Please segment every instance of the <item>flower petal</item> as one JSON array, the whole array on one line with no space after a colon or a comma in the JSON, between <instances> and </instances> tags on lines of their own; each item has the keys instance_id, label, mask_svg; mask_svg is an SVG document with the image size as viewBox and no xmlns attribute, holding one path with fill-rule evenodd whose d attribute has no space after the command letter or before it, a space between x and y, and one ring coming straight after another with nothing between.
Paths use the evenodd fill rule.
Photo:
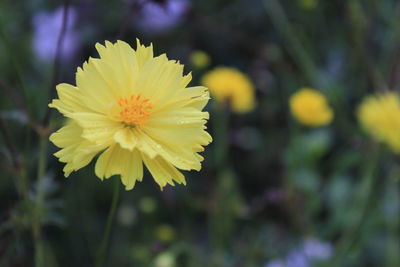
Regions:
<instances>
[{"instance_id":1,"label":"flower petal","mask_svg":"<svg viewBox=\"0 0 400 267\"><path fill-rule=\"evenodd\" d=\"M103 80L105 79L97 70L94 63L97 59L89 59L89 61L84 63L82 68L78 68L76 75L76 80L77 86L85 97L85 104L97 112L101 113L106 114L110 104L116 97L116 93L113 91L122 86L114 80L108 84Z\"/></svg>"},{"instance_id":2,"label":"flower petal","mask_svg":"<svg viewBox=\"0 0 400 267\"><path fill-rule=\"evenodd\" d=\"M139 66L139 67L143 67L144 64L153 57L153 47L151 43L150 46L146 47L143 45L141 45L139 39L137 39L137 47L135 53Z\"/></svg>"},{"instance_id":3,"label":"flower petal","mask_svg":"<svg viewBox=\"0 0 400 267\"><path fill-rule=\"evenodd\" d=\"M162 112L151 118L143 129L148 135L162 142L173 145L182 145L192 147L199 145L205 146L209 144L212 140L211 136L205 131L205 123L209 116L208 112L201 112L191 107L187 107L175 110L168 112Z\"/></svg>"},{"instance_id":4,"label":"flower petal","mask_svg":"<svg viewBox=\"0 0 400 267\"><path fill-rule=\"evenodd\" d=\"M184 170L200 170L201 166L199 158L195 154L195 149L190 146L186 146L173 145L163 142L159 141L153 137L148 135L144 132L141 131L138 146L139 150L151 158L155 158L157 155L162 157L169 162L178 168Z\"/></svg>"},{"instance_id":5,"label":"flower petal","mask_svg":"<svg viewBox=\"0 0 400 267\"><path fill-rule=\"evenodd\" d=\"M75 120L83 129L82 137L90 141L94 142L98 144L109 144L114 142L113 137L117 131L121 129L124 126L118 122L113 120L107 116L99 114L86 112L80 112L78 113L70 114L69 117Z\"/></svg>"},{"instance_id":6,"label":"flower petal","mask_svg":"<svg viewBox=\"0 0 400 267\"><path fill-rule=\"evenodd\" d=\"M163 105L161 105L154 110L152 114L156 114L160 112L164 112L166 110L172 110L177 109L183 107L192 107L200 111L205 107L208 102L210 98L209 92L207 88L202 86L198 86L192 87L181 89L178 94L168 102Z\"/></svg>"},{"instance_id":7,"label":"flower petal","mask_svg":"<svg viewBox=\"0 0 400 267\"><path fill-rule=\"evenodd\" d=\"M105 146L98 145L92 142L88 141L81 137L82 133L82 128L75 122L71 121L65 126L50 136L50 140L57 146L63 149L55 153L55 155L62 162L67 163L64 168L64 173L67 178L71 172L79 169L85 166L90 163L90 162L96 154L105 148Z\"/></svg>"},{"instance_id":8,"label":"flower petal","mask_svg":"<svg viewBox=\"0 0 400 267\"><path fill-rule=\"evenodd\" d=\"M121 175L121 179L127 190L132 189L137 181L141 181L143 177L143 169L142 160L140 154L137 150L131 151L122 148L117 144L109 147L106 151L101 154L96 163L95 168L95 172L97 176L101 179L108 178L114 175Z\"/></svg>"},{"instance_id":9,"label":"flower petal","mask_svg":"<svg viewBox=\"0 0 400 267\"><path fill-rule=\"evenodd\" d=\"M154 178L154 179L160 186L162 188L168 184L174 186L174 181L180 184L186 184L186 182L183 174L177 170L174 166L166 161L162 157L158 156L152 159L146 155L142 153L142 157L145 164Z\"/></svg>"},{"instance_id":10,"label":"flower petal","mask_svg":"<svg viewBox=\"0 0 400 267\"><path fill-rule=\"evenodd\" d=\"M96 48L99 52L100 58L93 61L97 69L102 75L105 81L117 92L119 92L119 97L126 97L133 89L133 85L140 73L139 70L140 64L135 52L128 44L122 41L118 41L114 45L106 40L105 46L96 43Z\"/></svg>"},{"instance_id":11,"label":"flower petal","mask_svg":"<svg viewBox=\"0 0 400 267\"><path fill-rule=\"evenodd\" d=\"M114 136L114 139L121 147L132 151L136 146L138 141L133 131L133 129L126 127L127 128L123 128L117 131Z\"/></svg>"},{"instance_id":12,"label":"flower petal","mask_svg":"<svg viewBox=\"0 0 400 267\"><path fill-rule=\"evenodd\" d=\"M86 112L91 110L87 107L82 100L82 96L78 88L69 84L63 83L56 86L57 91L59 99L54 99L48 106L52 108L55 108L63 114L65 115L69 114L73 112Z\"/></svg>"}]
</instances>

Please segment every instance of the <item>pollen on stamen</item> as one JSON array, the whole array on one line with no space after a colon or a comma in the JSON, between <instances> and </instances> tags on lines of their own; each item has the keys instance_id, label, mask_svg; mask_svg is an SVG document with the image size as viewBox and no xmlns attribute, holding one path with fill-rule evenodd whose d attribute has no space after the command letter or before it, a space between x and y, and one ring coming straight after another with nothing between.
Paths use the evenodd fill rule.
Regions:
<instances>
[{"instance_id":1,"label":"pollen on stamen","mask_svg":"<svg viewBox=\"0 0 400 267\"><path fill-rule=\"evenodd\" d=\"M149 116L153 106L149 103L149 99L145 98L140 94L137 95L131 95L126 98L118 98L117 102L121 109L119 114L121 118L124 123L130 126L139 126L145 124Z\"/></svg>"}]
</instances>

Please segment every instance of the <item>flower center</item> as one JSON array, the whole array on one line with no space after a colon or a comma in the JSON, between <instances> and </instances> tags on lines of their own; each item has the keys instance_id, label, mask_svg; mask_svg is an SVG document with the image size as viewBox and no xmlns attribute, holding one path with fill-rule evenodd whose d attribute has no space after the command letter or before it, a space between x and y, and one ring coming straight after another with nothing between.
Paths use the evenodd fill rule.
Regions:
<instances>
[{"instance_id":1,"label":"flower center","mask_svg":"<svg viewBox=\"0 0 400 267\"><path fill-rule=\"evenodd\" d=\"M139 126L144 124L149 116L152 108L152 106L149 102L149 99L145 98L140 94L136 95L132 95L126 98L120 98L117 100L118 104L121 108L120 115L124 123L130 126Z\"/></svg>"}]
</instances>

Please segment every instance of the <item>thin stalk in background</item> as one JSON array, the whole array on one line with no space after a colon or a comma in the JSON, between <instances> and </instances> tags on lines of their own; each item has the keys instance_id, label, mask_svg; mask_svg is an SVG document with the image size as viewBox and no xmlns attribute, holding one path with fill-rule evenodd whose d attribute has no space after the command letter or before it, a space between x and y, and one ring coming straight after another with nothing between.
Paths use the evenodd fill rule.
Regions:
<instances>
[{"instance_id":1,"label":"thin stalk in background","mask_svg":"<svg viewBox=\"0 0 400 267\"><path fill-rule=\"evenodd\" d=\"M354 55L354 61L359 63L357 64L364 68L367 74L366 78L369 79L374 88L376 92L384 91L388 91L388 85L381 71L377 66L377 62L371 56L370 50L367 46L368 42L369 27L371 27L368 21L366 13L360 1L352 0L351 1L347 1L345 6L346 10L345 14L350 26L348 29L352 46L355 48L353 49Z\"/></svg>"},{"instance_id":2,"label":"thin stalk in background","mask_svg":"<svg viewBox=\"0 0 400 267\"><path fill-rule=\"evenodd\" d=\"M7 95L12 102L14 102L15 105L26 117L30 126L38 132L40 131L38 125L34 119L29 112L29 109L23 98L8 84L4 78L0 75L0 86L3 90L5 95Z\"/></svg>"},{"instance_id":3,"label":"thin stalk in background","mask_svg":"<svg viewBox=\"0 0 400 267\"><path fill-rule=\"evenodd\" d=\"M47 128L50 118L51 113L49 108L47 108L43 121L43 129L38 132L40 137L38 170L36 189L36 195L34 211L32 223L32 231L34 246L35 263L36 267L41 267L45 265L44 254L44 247L42 237L42 224L44 212L44 201L45 197L44 186L44 178L47 165L47 155L48 139ZM66 31L68 15L69 0L65 0L64 5L62 23L62 27L57 41L56 54L54 60L54 68L53 77L51 82L51 86L49 90L48 98L51 99L55 90L55 85L59 75L60 59L60 55L63 42Z\"/></svg>"},{"instance_id":4,"label":"thin stalk in background","mask_svg":"<svg viewBox=\"0 0 400 267\"><path fill-rule=\"evenodd\" d=\"M5 147L8 151L10 158L10 160L14 169L17 170L20 168L20 163L18 158L18 154L11 140L6 127L4 123L2 118L0 116L0 133L2 136L4 143Z\"/></svg>"},{"instance_id":5,"label":"thin stalk in background","mask_svg":"<svg viewBox=\"0 0 400 267\"><path fill-rule=\"evenodd\" d=\"M104 261L109 243L110 236L116 211L118 205L120 192L120 181L116 178L114 178L114 189L112 201L109 213L108 214L106 225L104 232L104 234L98 250L96 261L96 267L102 267L104 263Z\"/></svg>"},{"instance_id":6,"label":"thin stalk in background","mask_svg":"<svg viewBox=\"0 0 400 267\"><path fill-rule=\"evenodd\" d=\"M368 211L373 192L375 179L379 164L380 147L371 147L371 153L366 154L365 163L361 170L363 170L361 180L356 187L357 189L354 194L353 208L352 210L351 219L347 227L343 231L341 237L337 243L336 252L331 262L330 266L334 267L338 266L342 266L350 249L353 247L359 236L361 227L368 216Z\"/></svg>"},{"instance_id":7,"label":"thin stalk in background","mask_svg":"<svg viewBox=\"0 0 400 267\"><path fill-rule=\"evenodd\" d=\"M20 66L16 57L14 53L14 51L19 51L12 47L12 46L6 35L3 25L2 21L0 19L0 37L3 41L4 44L6 48L7 53L10 57L11 61L11 63L14 69L19 83L22 91L23 97L26 100L23 102L27 103L27 108L28 112L30 110L29 101L25 101L27 100L27 92L25 82L24 82Z\"/></svg>"},{"instance_id":8,"label":"thin stalk in background","mask_svg":"<svg viewBox=\"0 0 400 267\"><path fill-rule=\"evenodd\" d=\"M16 175L16 184L18 193L19 193L24 201L28 201L28 187L26 179L26 173L24 168L23 167L20 162L19 155L8 133L6 126L3 121L1 117L0 118L0 133L2 136L5 147L7 149L10 156L10 160Z\"/></svg>"},{"instance_id":9,"label":"thin stalk in background","mask_svg":"<svg viewBox=\"0 0 400 267\"><path fill-rule=\"evenodd\" d=\"M54 59L53 68L53 73L51 83L48 92L48 99L47 103L49 103L53 97L55 93L56 85L58 80L60 69L60 62L61 50L64 42L64 38L67 30L68 19L69 7L69 0L64 0L64 5L62 19L62 24L60 32L57 40L56 51ZM49 123L51 114L51 109L47 108L44 116L42 124L45 129Z\"/></svg>"},{"instance_id":10,"label":"thin stalk in background","mask_svg":"<svg viewBox=\"0 0 400 267\"><path fill-rule=\"evenodd\" d=\"M317 72L316 66L298 37L292 25L287 17L285 12L279 1L273 0L264 0L263 2L265 9L269 16L273 24L276 29L282 36L287 46L288 51L296 62L305 75L312 86L318 85L318 81L316 76Z\"/></svg>"},{"instance_id":11,"label":"thin stalk in background","mask_svg":"<svg viewBox=\"0 0 400 267\"><path fill-rule=\"evenodd\" d=\"M45 197L44 186L44 179L46 170L47 162L47 153L48 139L47 135L40 136L39 151L39 157L37 179L35 204L33 217L32 224L32 231L34 243L35 266L40 267L44 266L44 249L42 237L42 224L44 212L44 201Z\"/></svg>"},{"instance_id":12,"label":"thin stalk in background","mask_svg":"<svg viewBox=\"0 0 400 267\"><path fill-rule=\"evenodd\" d=\"M393 16L388 16L391 18L390 23L386 29L388 32L385 37L381 42L382 44L382 48L380 53L377 58L379 59L377 66L379 66L383 73L385 77L389 77L388 85L389 89L396 90L400 86L400 81L398 73L400 73L400 48L399 44L400 38L400 25L397 18L400 16L400 2L398 2L394 8Z\"/></svg>"},{"instance_id":13,"label":"thin stalk in background","mask_svg":"<svg viewBox=\"0 0 400 267\"><path fill-rule=\"evenodd\" d=\"M26 111L28 118L32 118L31 113L31 107L28 98L27 88L22 74L20 64L18 63L18 59L15 53L19 49L15 49L7 37L5 28L0 16L0 39L2 39L5 47L5 49L10 58L12 66L15 72L20 88L22 92L22 96L21 99L22 103L25 103ZM31 133L30 129L26 126L25 133L25 149L28 150L30 149L31 139ZM22 172L20 177L25 177L24 173ZM33 128L36 130L39 128L35 127ZM3 82L2 87L6 84ZM32 126L36 124L32 123ZM33 122L33 120L29 121ZM17 95L19 94L14 94Z\"/></svg>"},{"instance_id":14,"label":"thin stalk in background","mask_svg":"<svg viewBox=\"0 0 400 267\"><path fill-rule=\"evenodd\" d=\"M230 250L227 249L232 242L236 225L236 221L238 214L238 210L243 204L243 200L237 182L238 178L235 173L231 165L229 150L229 144L230 134L229 124L230 114L225 104L214 102L212 119L214 144L214 165L217 171L216 178L216 185L213 191L212 197L213 201L209 219L211 247L212 247L212 256L210 266L221 266L223 265Z\"/></svg>"},{"instance_id":15,"label":"thin stalk in background","mask_svg":"<svg viewBox=\"0 0 400 267\"><path fill-rule=\"evenodd\" d=\"M209 222L210 226L211 242L213 251L210 266L222 266L224 255L223 246L221 246L221 242L223 243L224 234L221 233L220 221L221 219L218 202L220 204L219 198L224 195L224 180L226 180L224 174L227 167L229 144L229 134L228 130L229 126L229 115L224 104L219 103L215 101L212 106L213 110L212 122L213 126L214 162L215 169L219 171L217 173L217 186L213 194L215 199L216 204L211 211Z\"/></svg>"},{"instance_id":16,"label":"thin stalk in background","mask_svg":"<svg viewBox=\"0 0 400 267\"><path fill-rule=\"evenodd\" d=\"M385 204L384 208L385 214L385 221L387 229L386 260L386 267L396 267L400 266L400 203L400 194L399 190L400 174L400 167L397 163L393 163L391 172L390 173L388 179L386 179L385 200Z\"/></svg>"}]
</instances>

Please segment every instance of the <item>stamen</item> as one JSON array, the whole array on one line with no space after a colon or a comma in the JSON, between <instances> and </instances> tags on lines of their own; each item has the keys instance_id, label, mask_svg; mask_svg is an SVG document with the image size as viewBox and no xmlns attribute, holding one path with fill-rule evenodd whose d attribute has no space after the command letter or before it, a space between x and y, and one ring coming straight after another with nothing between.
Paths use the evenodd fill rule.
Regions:
<instances>
[{"instance_id":1,"label":"stamen","mask_svg":"<svg viewBox=\"0 0 400 267\"><path fill-rule=\"evenodd\" d=\"M118 105L122 108L119 114L124 123L130 126L139 126L145 124L149 116L153 106L149 103L149 99L145 98L140 94L136 95L131 95L126 98L121 98L117 99Z\"/></svg>"}]
</instances>

